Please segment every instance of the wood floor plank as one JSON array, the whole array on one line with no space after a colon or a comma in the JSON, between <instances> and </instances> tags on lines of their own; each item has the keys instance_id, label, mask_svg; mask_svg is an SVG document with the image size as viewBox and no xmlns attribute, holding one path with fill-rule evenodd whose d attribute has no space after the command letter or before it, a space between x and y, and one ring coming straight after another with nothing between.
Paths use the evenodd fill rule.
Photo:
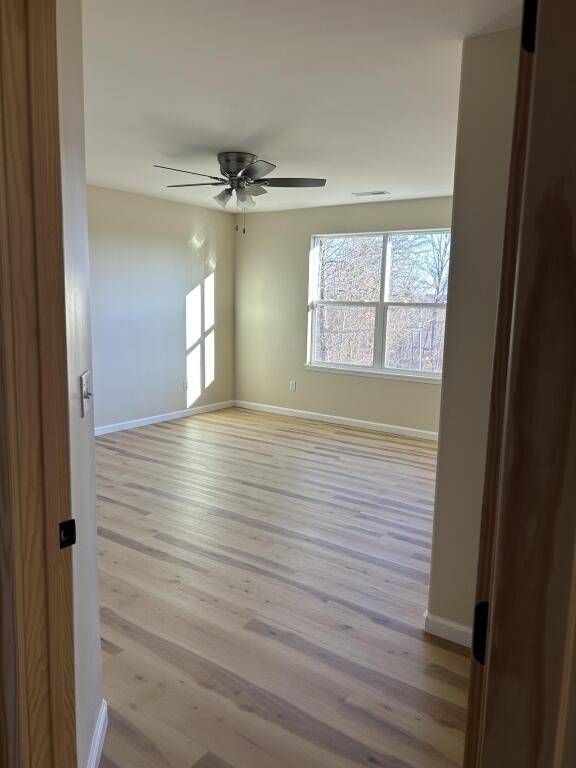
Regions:
<instances>
[{"instance_id":1,"label":"wood floor plank","mask_svg":"<svg viewBox=\"0 0 576 768\"><path fill-rule=\"evenodd\" d=\"M194 768L234 768L228 763L226 763L213 754L207 754L202 758L194 766Z\"/></svg>"},{"instance_id":2,"label":"wood floor plank","mask_svg":"<svg viewBox=\"0 0 576 768\"><path fill-rule=\"evenodd\" d=\"M390 754L383 754L295 706L279 696L254 684L182 646L148 631L120 616L109 609L103 609L103 620L122 634L150 651L164 661L194 679L200 687L213 689L221 697L234 701L237 707L246 710L275 727L280 727L297 737L308 741L323 750L362 766L370 766L407 768L410 764Z\"/></svg>"},{"instance_id":3,"label":"wood floor plank","mask_svg":"<svg viewBox=\"0 0 576 768\"><path fill-rule=\"evenodd\" d=\"M272 639L311 657L327 666L346 673L381 692L386 700L398 698L407 703L416 711L429 715L438 722L449 727L465 728L465 709L450 702L392 678L381 672L332 652L310 642L296 633L287 631L280 631L254 618L246 625L246 629Z\"/></svg>"},{"instance_id":4,"label":"wood floor plank","mask_svg":"<svg viewBox=\"0 0 576 768\"><path fill-rule=\"evenodd\" d=\"M109 721L105 757L113 765L117 765L121 768L181 768L181 766L193 766L207 751L197 743L153 717L147 716L133 709L125 710L120 706L109 708ZM102 768L107 765L103 762Z\"/></svg>"},{"instance_id":5,"label":"wood floor plank","mask_svg":"<svg viewBox=\"0 0 576 768\"><path fill-rule=\"evenodd\" d=\"M467 651L424 635L422 615L426 604L432 528L436 451L432 442L232 409L104 436L97 440L97 476L105 694L111 707L110 729L100 768L351 768L362 765L389 768L454 768L462 762L468 669Z\"/></svg>"},{"instance_id":6,"label":"wood floor plank","mask_svg":"<svg viewBox=\"0 0 576 768\"><path fill-rule=\"evenodd\" d=\"M208 628L214 621L228 627L243 626L252 619L258 617L272 623L281 631L290 626L297 626L299 633L326 648L361 663L367 656L378 669L397 679L457 703L466 699L460 689L450 687L425 673L425 664L434 664L466 674L467 661L448 650L402 635L390 632L385 634L368 619L331 603L326 604L276 587L271 583L260 585L260 595L253 593L250 581L245 579L240 585L232 578L227 581L206 579L197 585L191 580L196 578L188 573L178 574L176 567L163 565L156 570L156 580L151 584L148 569L136 561L137 556L130 550L111 552L112 561L108 561L108 553L102 550L102 604L113 604L117 610L133 615L140 607L149 613L148 620L151 626L161 626L164 630L168 619L166 607L172 605L189 622L200 622L200 632L204 623ZM229 601L238 591L242 599L235 604ZM112 586L113 582L126 584L127 590ZM119 573L123 574L121 582L109 575ZM185 631L189 634L193 627L188 626ZM112 549L121 550L117 545L112 544Z\"/></svg>"}]
</instances>

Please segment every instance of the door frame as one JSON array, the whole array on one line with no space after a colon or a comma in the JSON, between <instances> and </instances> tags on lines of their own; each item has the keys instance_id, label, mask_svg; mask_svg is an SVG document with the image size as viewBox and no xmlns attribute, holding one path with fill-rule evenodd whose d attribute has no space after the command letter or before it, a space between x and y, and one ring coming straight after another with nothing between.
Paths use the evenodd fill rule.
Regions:
<instances>
[{"instance_id":1,"label":"door frame","mask_svg":"<svg viewBox=\"0 0 576 768\"><path fill-rule=\"evenodd\" d=\"M70 465L64 258L58 106L56 0L0 0L0 533L0 641L3 661L0 670L0 767L5 768L76 768L76 746L72 564L71 549L60 549L60 522L71 518Z\"/></svg>"},{"instance_id":2,"label":"door frame","mask_svg":"<svg viewBox=\"0 0 576 768\"><path fill-rule=\"evenodd\" d=\"M476 605L490 603L491 596L500 468L503 455L503 438L513 310L521 216L521 209L525 170L532 88L534 52L522 44L519 59L516 106L502 263L500 279L497 322L493 363L483 496L476 592ZM468 723L484 722L485 715L484 676L485 666L472 660L468 704ZM464 766L475 766L479 756L481 727L468 727Z\"/></svg>"},{"instance_id":3,"label":"door frame","mask_svg":"<svg viewBox=\"0 0 576 768\"><path fill-rule=\"evenodd\" d=\"M573 54L573 32L576 21L576 7L571 0L525 0L518 97L490 419L477 599L489 603L486 665L473 660L466 747L465 768L568 768L576 763L576 616L576 390L576 114L567 95L576 93L576 67Z\"/></svg>"}]
</instances>

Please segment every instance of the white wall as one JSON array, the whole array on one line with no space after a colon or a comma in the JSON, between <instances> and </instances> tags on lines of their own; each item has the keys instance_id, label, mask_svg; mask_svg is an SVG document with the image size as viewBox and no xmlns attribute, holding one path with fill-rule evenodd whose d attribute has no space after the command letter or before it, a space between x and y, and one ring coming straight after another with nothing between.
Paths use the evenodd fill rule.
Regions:
<instances>
[{"instance_id":1,"label":"white wall","mask_svg":"<svg viewBox=\"0 0 576 768\"><path fill-rule=\"evenodd\" d=\"M233 399L234 381L234 277L233 273L234 217L229 214L124 192L90 186L88 199L93 311L95 418L98 427L184 410L188 404L194 407ZM187 371L186 296L198 285L195 296L199 296L206 276L213 272L215 276L215 380L195 397L192 393L199 380L200 368ZM188 377L188 395L183 386Z\"/></svg>"},{"instance_id":2,"label":"white wall","mask_svg":"<svg viewBox=\"0 0 576 768\"><path fill-rule=\"evenodd\" d=\"M244 401L322 413L427 431L438 431L440 388L438 383L413 383L381 378L346 375L306 370L309 255L311 237L315 234L343 233L450 227L451 207L450 197L353 205L251 214L247 218L247 232L236 234L236 399ZM297 392L288 392L288 380L297 380Z\"/></svg>"},{"instance_id":3,"label":"white wall","mask_svg":"<svg viewBox=\"0 0 576 768\"><path fill-rule=\"evenodd\" d=\"M471 627L474 604L495 328L505 217L519 50L519 32L513 30L469 39L464 43L456 162L452 235L452 254L446 334L435 517L429 611L441 620Z\"/></svg>"},{"instance_id":4,"label":"white wall","mask_svg":"<svg viewBox=\"0 0 576 768\"><path fill-rule=\"evenodd\" d=\"M102 701L100 636L95 505L95 487L93 433L94 427L92 415L81 418L79 377L82 372L91 368L91 352L89 296L90 284L86 208L83 113L81 0L57 0L59 91L66 291L68 366L70 402L70 418L72 513L77 522L78 540L73 552L75 657L77 739L79 768L85 768Z\"/></svg>"}]
</instances>

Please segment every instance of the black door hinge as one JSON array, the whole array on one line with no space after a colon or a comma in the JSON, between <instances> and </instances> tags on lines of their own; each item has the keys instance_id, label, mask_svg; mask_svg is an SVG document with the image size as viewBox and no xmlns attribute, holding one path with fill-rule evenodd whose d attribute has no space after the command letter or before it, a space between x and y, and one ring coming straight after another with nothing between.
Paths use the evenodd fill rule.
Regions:
<instances>
[{"instance_id":1,"label":"black door hinge","mask_svg":"<svg viewBox=\"0 0 576 768\"><path fill-rule=\"evenodd\" d=\"M482 665L485 665L486 656L489 610L489 602L485 601L477 604L475 609L472 650L475 660Z\"/></svg>"},{"instance_id":2,"label":"black door hinge","mask_svg":"<svg viewBox=\"0 0 576 768\"><path fill-rule=\"evenodd\" d=\"M76 543L76 522L73 518L59 523L59 533L60 549L63 549L72 546Z\"/></svg>"},{"instance_id":3,"label":"black door hinge","mask_svg":"<svg viewBox=\"0 0 576 768\"><path fill-rule=\"evenodd\" d=\"M524 7L521 38L523 50L534 54L536 46L538 7L538 0L524 0Z\"/></svg>"}]
</instances>

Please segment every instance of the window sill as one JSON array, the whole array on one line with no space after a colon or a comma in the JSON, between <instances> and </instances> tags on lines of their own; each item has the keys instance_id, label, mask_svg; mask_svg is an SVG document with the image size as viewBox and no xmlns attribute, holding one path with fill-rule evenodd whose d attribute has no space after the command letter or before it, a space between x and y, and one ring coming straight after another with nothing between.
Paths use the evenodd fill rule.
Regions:
<instances>
[{"instance_id":1,"label":"window sill","mask_svg":"<svg viewBox=\"0 0 576 768\"><path fill-rule=\"evenodd\" d=\"M341 374L365 377L369 377L415 383L441 385L442 379L441 375L425 374L420 374L412 372L404 373L400 371L386 370L376 370L364 368L356 368L330 365L306 364L303 368L308 371L337 374Z\"/></svg>"}]
</instances>

